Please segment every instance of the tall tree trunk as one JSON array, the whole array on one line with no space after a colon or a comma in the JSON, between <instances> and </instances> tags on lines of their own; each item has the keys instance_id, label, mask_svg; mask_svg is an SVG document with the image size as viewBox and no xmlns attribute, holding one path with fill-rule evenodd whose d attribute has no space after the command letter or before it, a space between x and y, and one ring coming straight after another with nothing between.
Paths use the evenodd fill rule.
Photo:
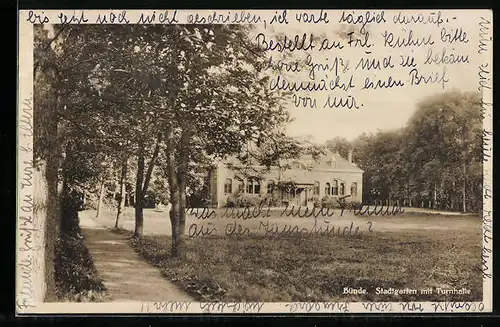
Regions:
<instances>
[{"instance_id":1,"label":"tall tree trunk","mask_svg":"<svg viewBox=\"0 0 500 327\"><path fill-rule=\"evenodd\" d=\"M144 173L145 165L144 146L143 142L139 142L138 161L136 180L135 205L135 226L134 237L141 237L143 234L143 226L144 216L143 212L144 204L144 196L146 193L159 152L160 146L162 139L162 134L160 133L157 138L155 146L152 157L145 175Z\"/></svg>"},{"instance_id":2,"label":"tall tree trunk","mask_svg":"<svg viewBox=\"0 0 500 327\"><path fill-rule=\"evenodd\" d=\"M145 163L143 143L139 143L137 167L136 177L135 196L135 226L134 237L141 237L143 234L143 209L144 201L143 196L142 189L144 174Z\"/></svg>"},{"instance_id":3,"label":"tall tree trunk","mask_svg":"<svg viewBox=\"0 0 500 327\"><path fill-rule=\"evenodd\" d=\"M17 269L22 277L18 279L20 284L16 285L16 304L20 309L24 309L37 303L56 300L55 291L55 278L54 253L56 242L59 236L61 217L59 176L61 149L58 140L60 132L58 125L57 111L58 99L53 97L58 93L53 86L56 81L57 72L53 68L45 67L47 69L34 69L34 77L35 85L33 103L33 111L23 110L19 118L32 117L31 133L25 131L32 140L34 149L28 160L29 168L24 168L25 173L28 169L33 175L31 194L20 197L21 204L20 211L21 216L32 216L31 222L21 221L20 226L29 230L20 232L27 238L19 238L20 244L23 244L23 239L27 241L37 236L32 234L31 228L37 230L36 234L41 235L38 244L34 245L32 251L20 251L18 260L23 264L27 264L29 270L28 275L23 274L23 269ZM31 247L29 243L25 243L22 248ZM40 144L44 145L44 150L40 151ZM28 278L31 283L23 284ZM23 157L20 151L19 156Z\"/></svg>"},{"instance_id":4,"label":"tall tree trunk","mask_svg":"<svg viewBox=\"0 0 500 327\"><path fill-rule=\"evenodd\" d=\"M437 205L437 185L436 181L434 181L433 190L433 209L436 209Z\"/></svg>"},{"instance_id":5,"label":"tall tree trunk","mask_svg":"<svg viewBox=\"0 0 500 327\"><path fill-rule=\"evenodd\" d=\"M180 228L179 224L180 218L179 211L180 213L180 197L176 171L175 152L175 147L174 136L172 128L170 126L167 130L166 141L167 169L168 167L168 179L170 191L170 200L171 204L170 217L172 233L172 242L171 253L173 257L180 257L180 234L179 232Z\"/></svg>"},{"instance_id":6,"label":"tall tree trunk","mask_svg":"<svg viewBox=\"0 0 500 327\"><path fill-rule=\"evenodd\" d=\"M122 163L121 174L119 182L119 191L120 189L119 197L117 205L117 214L115 224L115 228L119 228L119 223L121 216L125 203L125 182L128 163L128 158L124 156Z\"/></svg>"},{"instance_id":7,"label":"tall tree trunk","mask_svg":"<svg viewBox=\"0 0 500 327\"><path fill-rule=\"evenodd\" d=\"M466 163L464 160L463 165L463 180L462 191L463 199L462 204L463 212L465 213L467 209L466 208Z\"/></svg>"},{"instance_id":8,"label":"tall tree trunk","mask_svg":"<svg viewBox=\"0 0 500 327\"><path fill-rule=\"evenodd\" d=\"M405 194L403 202L403 204L404 208L407 204L407 203L411 203L410 196L409 187L409 183L408 178L405 183Z\"/></svg>"},{"instance_id":9,"label":"tall tree trunk","mask_svg":"<svg viewBox=\"0 0 500 327\"><path fill-rule=\"evenodd\" d=\"M187 183L186 183L188 171L189 158L190 144L191 132L188 130L184 130L181 137L180 148L180 160L178 174L177 178L179 187L179 227L178 231L179 236L177 240L177 257L181 258L185 258L186 254L185 249L185 235L186 213L186 204L187 206L186 191Z\"/></svg>"},{"instance_id":10,"label":"tall tree trunk","mask_svg":"<svg viewBox=\"0 0 500 327\"><path fill-rule=\"evenodd\" d=\"M162 133L159 133L157 137L155 147L154 146L153 154L146 173L144 180L144 184L142 187L142 194L144 195L148 189L149 185L157 158L158 158L160 147L163 137Z\"/></svg>"},{"instance_id":11,"label":"tall tree trunk","mask_svg":"<svg viewBox=\"0 0 500 327\"><path fill-rule=\"evenodd\" d=\"M97 207L96 218L99 218L102 210L103 203L105 191L105 179L104 179L100 181L99 190L98 205Z\"/></svg>"},{"instance_id":12,"label":"tall tree trunk","mask_svg":"<svg viewBox=\"0 0 500 327\"><path fill-rule=\"evenodd\" d=\"M59 214L57 208L58 195L56 190L58 182L54 182L52 174L49 172L51 164L40 160L33 173L33 187L32 192L33 202L27 201L21 202L21 206L25 207L23 211L28 209L28 202L33 214L33 225L27 224L27 228L31 228L36 229L42 232L43 237L40 241L40 246L33 246L33 252L29 256L24 255L24 251L19 253L20 262L30 262L29 269L33 269L30 277L32 281L32 285L27 284L23 285L26 278L20 277L20 285L16 285L16 298L19 308L24 309L33 306L38 302L42 302L46 300L55 301L54 255L55 243L59 233ZM28 199L28 197L24 197L21 199Z\"/></svg>"},{"instance_id":13,"label":"tall tree trunk","mask_svg":"<svg viewBox=\"0 0 500 327\"><path fill-rule=\"evenodd\" d=\"M281 180L282 167L280 162L278 158L278 181L277 185L281 186L278 189L278 190L280 194L280 205L283 205L284 196L283 191L283 189L280 184ZM321 193L321 189L320 187L320 191Z\"/></svg>"},{"instance_id":14,"label":"tall tree trunk","mask_svg":"<svg viewBox=\"0 0 500 327\"><path fill-rule=\"evenodd\" d=\"M453 180L452 184L453 186L452 190L450 192L451 201L452 205L452 210L454 211L456 206L457 198L455 189L456 185L455 181Z\"/></svg>"}]
</instances>

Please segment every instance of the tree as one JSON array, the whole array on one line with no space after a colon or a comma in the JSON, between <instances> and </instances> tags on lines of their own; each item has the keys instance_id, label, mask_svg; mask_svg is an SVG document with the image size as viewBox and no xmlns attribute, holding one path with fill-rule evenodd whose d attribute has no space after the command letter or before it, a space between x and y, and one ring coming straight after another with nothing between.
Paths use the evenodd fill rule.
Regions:
<instances>
[{"instance_id":1,"label":"tree","mask_svg":"<svg viewBox=\"0 0 500 327\"><path fill-rule=\"evenodd\" d=\"M419 103L415 112L403 129L392 131L381 131L370 135L364 134L357 138L352 144L358 165L364 170L363 182L365 191L364 198L369 201L378 198L399 200L408 205L414 205L440 209L456 210L458 208L463 211L480 210L482 201L480 196L482 179L481 146L482 126L480 100L478 94L452 91L425 98Z\"/></svg>"},{"instance_id":2,"label":"tree","mask_svg":"<svg viewBox=\"0 0 500 327\"><path fill-rule=\"evenodd\" d=\"M413 163L412 169L419 182L427 185L427 188L431 189L436 203L438 194L443 188L448 193L454 193L453 189L460 185L462 185L461 210L467 211L467 202L477 202L475 195L467 196L467 182L469 178L477 183L482 175L481 161L482 159L481 150L482 123L479 93L464 93L452 91L427 98L420 103L408 126L408 130L413 140L409 146L408 151ZM458 199L451 199L452 203ZM476 186L470 187L477 190ZM470 166L471 171L467 171Z\"/></svg>"},{"instance_id":3,"label":"tree","mask_svg":"<svg viewBox=\"0 0 500 327\"><path fill-rule=\"evenodd\" d=\"M343 158L347 158L349 150L351 150L352 147L351 142L349 142L346 138L337 136L333 139L326 142L326 146L328 150L335 153L336 152L340 154Z\"/></svg>"},{"instance_id":4,"label":"tree","mask_svg":"<svg viewBox=\"0 0 500 327\"><path fill-rule=\"evenodd\" d=\"M249 41L247 26L214 25L209 27L189 25L139 25L135 26L81 26L73 28L67 45L66 60L74 62L65 66L75 68L79 73L73 75L69 88L73 96L67 98L73 109L78 105L87 109L91 115L100 118L95 126L83 125L93 131L99 126L102 130L99 141L112 137L128 142L127 151L136 157L135 203L136 217L135 236L142 236L144 196L148 189L160 152L165 152L170 200L172 204L171 222L174 233L172 251L175 256L181 256L185 221L186 191L197 165L206 158L221 158L227 155L240 153L243 145L249 142L258 142L272 135L271 126L279 125L287 118L286 110L282 107L283 98L277 93L270 92L267 86L269 79L262 71L262 52Z\"/></svg>"},{"instance_id":5,"label":"tree","mask_svg":"<svg viewBox=\"0 0 500 327\"><path fill-rule=\"evenodd\" d=\"M33 200L34 204L33 215L37 221L45 221L45 229L43 245L45 261L39 267L42 274L33 274L34 284L37 288L34 293L39 296L35 301L42 301L53 298L55 294L54 263L53 263L55 244L60 228L61 212L59 204L60 193L58 189L59 178L58 173L61 163L61 151L58 134L60 130L58 125L57 112L60 102L56 86L58 82L57 67L55 59L57 55L52 46L62 31L61 29L52 29L53 35L49 35L49 30L37 24L34 28L34 72L33 131L24 131L29 136L33 136L33 153L34 179Z\"/></svg>"},{"instance_id":6,"label":"tree","mask_svg":"<svg viewBox=\"0 0 500 327\"><path fill-rule=\"evenodd\" d=\"M157 123L161 107L155 92L164 80L157 78L158 66L154 63L160 61L157 51L153 55L146 48L151 46L153 33L143 33L148 28L142 25L132 26L71 26L72 33L66 43L65 59L69 62L67 66L72 68L72 75L66 79L73 81L67 87L74 94L73 98L68 97L68 102L74 106L82 102L87 112L97 121L96 127L90 126L91 130L98 127L98 140L111 142L110 149L123 166L133 154L136 158L135 208L136 224L135 236L142 236L144 199L162 142L162 134ZM123 198L119 196L116 224L119 220ZM152 26L149 30L154 31L158 37L159 28Z\"/></svg>"},{"instance_id":7,"label":"tree","mask_svg":"<svg viewBox=\"0 0 500 327\"><path fill-rule=\"evenodd\" d=\"M176 47L172 50L171 63L179 70L176 81L168 85L167 107L174 109L165 124L167 165L172 209L170 214L173 234L172 241L172 254L181 258L184 254L184 240L187 178L194 148L201 148L201 152L212 158L222 158L226 156L239 154L244 146L250 142L260 143L274 133L270 126L282 124L288 118L279 94L270 92L267 86L269 78L260 70L262 57L248 39L249 27L243 26L214 25L209 27L188 25L172 27L168 36Z\"/></svg>"},{"instance_id":8,"label":"tree","mask_svg":"<svg viewBox=\"0 0 500 327\"><path fill-rule=\"evenodd\" d=\"M370 135L364 134L359 137L353 143L353 153L356 157L358 166L364 170L363 183L364 192L363 197L368 202L385 200L390 201L394 199L399 200L404 198L401 186L405 185L404 155L403 150L405 149L404 144L403 130L397 130L393 131L381 131Z\"/></svg>"},{"instance_id":9,"label":"tree","mask_svg":"<svg viewBox=\"0 0 500 327\"><path fill-rule=\"evenodd\" d=\"M127 176L128 164L128 160L129 160L127 155L123 155L122 159L120 176L119 183L119 195L117 207L117 213L115 221L115 228L118 228L122 212L124 208L125 204L126 180Z\"/></svg>"}]
</instances>

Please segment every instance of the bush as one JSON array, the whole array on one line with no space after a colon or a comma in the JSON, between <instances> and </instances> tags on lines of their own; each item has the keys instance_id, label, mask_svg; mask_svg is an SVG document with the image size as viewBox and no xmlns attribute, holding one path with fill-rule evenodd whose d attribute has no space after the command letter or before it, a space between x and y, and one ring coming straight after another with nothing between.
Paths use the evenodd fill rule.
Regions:
<instances>
[{"instance_id":1,"label":"bush","mask_svg":"<svg viewBox=\"0 0 500 327\"><path fill-rule=\"evenodd\" d=\"M237 199L237 206L240 207L251 207L260 205L261 199L262 198L243 194Z\"/></svg>"},{"instance_id":2,"label":"bush","mask_svg":"<svg viewBox=\"0 0 500 327\"><path fill-rule=\"evenodd\" d=\"M210 205L210 199L207 195L198 193L194 193L187 196L187 205L191 207L205 207Z\"/></svg>"},{"instance_id":3,"label":"bush","mask_svg":"<svg viewBox=\"0 0 500 327\"><path fill-rule=\"evenodd\" d=\"M56 291L57 296L60 301L85 302L95 302L104 301L107 297L105 286L97 276L97 272L90 252L84 243L79 225L78 208L82 205L71 193L63 197L63 201L61 223L61 233L55 244L54 262Z\"/></svg>"},{"instance_id":4,"label":"bush","mask_svg":"<svg viewBox=\"0 0 500 327\"><path fill-rule=\"evenodd\" d=\"M316 197L312 199L314 207L320 208L322 204L322 201L317 197Z\"/></svg>"},{"instance_id":5,"label":"bush","mask_svg":"<svg viewBox=\"0 0 500 327\"><path fill-rule=\"evenodd\" d=\"M325 208L329 208L333 209L335 208L339 208L340 206L336 198L329 196L324 196L321 200L321 207Z\"/></svg>"},{"instance_id":6,"label":"bush","mask_svg":"<svg viewBox=\"0 0 500 327\"><path fill-rule=\"evenodd\" d=\"M79 225L78 210L83 204L75 192L65 192L62 197L61 216L61 233L66 234L73 236L79 235L80 231Z\"/></svg>"},{"instance_id":7,"label":"bush","mask_svg":"<svg viewBox=\"0 0 500 327\"><path fill-rule=\"evenodd\" d=\"M273 195L267 195L259 199L261 200L259 201L263 201L265 205L272 207L276 207L278 204L279 200ZM259 203L260 205L260 202Z\"/></svg>"},{"instance_id":8,"label":"bush","mask_svg":"<svg viewBox=\"0 0 500 327\"><path fill-rule=\"evenodd\" d=\"M344 202L344 209L357 209L361 206L361 202L357 201L351 201L347 200L350 198L340 200L336 197L330 196L325 196L320 200L316 198L314 200L314 205L317 207L321 207L335 209L340 209L343 207L341 203Z\"/></svg>"},{"instance_id":9,"label":"bush","mask_svg":"<svg viewBox=\"0 0 500 327\"><path fill-rule=\"evenodd\" d=\"M352 201L347 203L347 209L352 210L357 209L355 210L359 210L362 204L361 202L357 201Z\"/></svg>"},{"instance_id":10,"label":"bush","mask_svg":"<svg viewBox=\"0 0 500 327\"><path fill-rule=\"evenodd\" d=\"M245 194L230 194L228 197L224 206L229 208L238 207L242 208L245 207L251 207L260 205L260 203L266 199L259 196L253 196Z\"/></svg>"},{"instance_id":11,"label":"bush","mask_svg":"<svg viewBox=\"0 0 500 327\"><path fill-rule=\"evenodd\" d=\"M232 208L237 207L237 201L236 197L232 194L231 193L228 197L224 206L230 208Z\"/></svg>"},{"instance_id":12,"label":"bush","mask_svg":"<svg viewBox=\"0 0 500 327\"><path fill-rule=\"evenodd\" d=\"M91 255L89 251L84 244L81 235L76 235L62 234L56 243L54 264L55 270L56 294L59 299L80 302L100 302L107 298L105 286L98 277Z\"/></svg>"}]
</instances>

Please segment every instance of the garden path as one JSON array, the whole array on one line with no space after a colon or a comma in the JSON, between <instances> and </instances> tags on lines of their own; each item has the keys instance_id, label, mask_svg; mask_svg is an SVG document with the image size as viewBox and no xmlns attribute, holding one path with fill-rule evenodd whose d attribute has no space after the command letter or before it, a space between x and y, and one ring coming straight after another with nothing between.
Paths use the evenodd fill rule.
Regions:
<instances>
[{"instance_id":1,"label":"garden path","mask_svg":"<svg viewBox=\"0 0 500 327\"><path fill-rule=\"evenodd\" d=\"M113 302L136 301L194 301L191 297L180 290L177 286L163 278L159 270L145 261L128 245L128 235L113 232L98 223L85 210L79 213L80 224L85 244L91 253L98 275L103 281Z\"/></svg>"}]
</instances>

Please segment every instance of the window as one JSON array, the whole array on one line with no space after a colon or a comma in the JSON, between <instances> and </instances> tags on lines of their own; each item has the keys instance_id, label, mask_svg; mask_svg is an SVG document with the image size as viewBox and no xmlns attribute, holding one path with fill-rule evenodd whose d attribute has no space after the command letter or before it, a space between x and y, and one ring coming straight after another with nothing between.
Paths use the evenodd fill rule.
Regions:
<instances>
[{"instance_id":1,"label":"window","mask_svg":"<svg viewBox=\"0 0 500 327\"><path fill-rule=\"evenodd\" d=\"M238 192L243 193L244 193L244 184L243 180L237 177L236 178L236 179L238 183Z\"/></svg>"},{"instance_id":2,"label":"window","mask_svg":"<svg viewBox=\"0 0 500 327\"><path fill-rule=\"evenodd\" d=\"M320 193L320 185L319 181L316 181L314 184L313 194L315 195L319 195Z\"/></svg>"},{"instance_id":3,"label":"window","mask_svg":"<svg viewBox=\"0 0 500 327\"><path fill-rule=\"evenodd\" d=\"M273 194L275 185L273 180L270 180L267 185L267 194Z\"/></svg>"},{"instance_id":4,"label":"window","mask_svg":"<svg viewBox=\"0 0 500 327\"><path fill-rule=\"evenodd\" d=\"M260 183L258 179L249 179L247 185L247 193L252 194L260 194Z\"/></svg>"},{"instance_id":5,"label":"window","mask_svg":"<svg viewBox=\"0 0 500 327\"><path fill-rule=\"evenodd\" d=\"M260 182L259 180L255 180L254 183L254 194L260 194Z\"/></svg>"},{"instance_id":6,"label":"window","mask_svg":"<svg viewBox=\"0 0 500 327\"><path fill-rule=\"evenodd\" d=\"M338 181L336 180L333 181L332 191L332 195L336 195L334 196L338 195Z\"/></svg>"},{"instance_id":7,"label":"window","mask_svg":"<svg viewBox=\"0 0 500 327\"><path fill-rule=\"evenodd\" d=\"M229 194L227 193L232 193L232 182L231 178L227 178L225 181L224 186L224 193Z\"/></svg>"},{"instance_id":8,"label":"window","mask_svg":"<svg viewBox=\"0 0 500 327\"><path fill-rule=\"evenodd\" d=\"M302 164L298 162L295 162L291 163L291 168L294 169L305 169L305 166Z\"/></svg>"},{"instance_id":9,"label":"window","mask_svg":"<svg viewBox=\"0 0 500 327\"><path fill-rule=\"evenodd\" d=\"M340 185L340 194L342 197L345 193L345 185L346 184L342 183Z\"/></svg>"},{"instance_id":10,"label":"window","mask_svg":"<svg viewBox=\"0 0 500 327\"><path fill-rule=\"evenodd\" d=\"M357 184L356 182L352 182L351 187L351 195L353 196L357 196Z\"/></svg>"},{"instance_id":11,"label":"window","mask_svg":"<svg viewBox=\"0 0 500 327\"><path fill-rule=\"evenodd\" d=\"M327 182L325 185L325 195L331 195L330 183Z\"/></svg>"}]
</instances>

